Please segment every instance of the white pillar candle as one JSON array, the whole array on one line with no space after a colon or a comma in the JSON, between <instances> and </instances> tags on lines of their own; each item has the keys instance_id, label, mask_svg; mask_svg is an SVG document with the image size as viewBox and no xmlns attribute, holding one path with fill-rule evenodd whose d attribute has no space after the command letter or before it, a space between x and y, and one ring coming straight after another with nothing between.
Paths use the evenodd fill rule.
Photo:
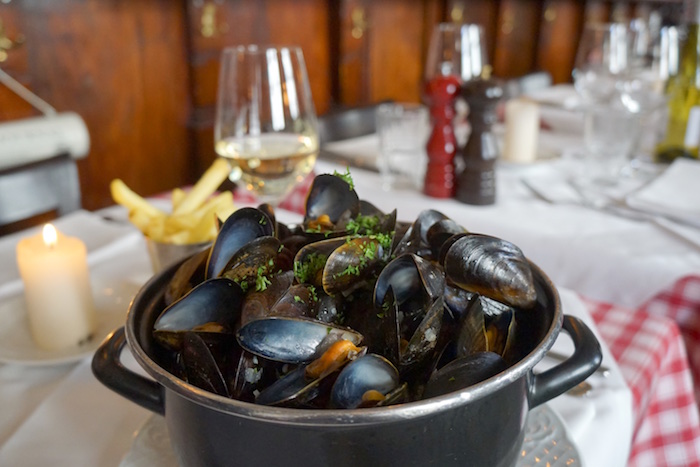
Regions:
<instances>
[{"instance_id":1,"label":"white pillar candle","mask_svg":"<svg viewBox=\"0 0 700 467\"><path fill-rule=\"evenodd\" d=\"M509 162L524 163L529 163L534 161L537 156L537 142L539 130L539 109L537 103L524 98L515 98L506 102L505 109L505 132L502 159Z\"/></svg>"},{"instance_id":2,"label":"white pillar candle","mask_svg":"<svg viewBox=\"0 0 700 467\"><path fill-rule=\"evenodd\" d=\"M21 239L17 246L17 260L24 287L28 318L32 335L37 346L47 350L61 350L84 343L93 336L96 321L93 298L90 286L85 245L79 239L62 235L52 225L47 224L39 235Z\"/></svg>"}]
</instances>

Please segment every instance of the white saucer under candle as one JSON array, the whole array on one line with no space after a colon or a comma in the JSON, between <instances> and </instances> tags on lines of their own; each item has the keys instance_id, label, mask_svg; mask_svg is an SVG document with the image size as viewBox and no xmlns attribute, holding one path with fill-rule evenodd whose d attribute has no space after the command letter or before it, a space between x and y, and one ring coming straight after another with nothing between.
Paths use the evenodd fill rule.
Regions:
<instances>
[{"instance_id":1,"label":"white saucer under candle","mask_svg":"<svg viewBox=\"0 0 700 467\"><path fill-rule=\"evenodd\" d=\"M51 224L46 224L41 234L20 240L17 246L17 260L24 287L28 318L33 338L37 346L47 350L59 350L79 345L89 340L94 333L96 322L93 299L89 279L86 248L81 240L60 234Z\"/></svg>"}]
</instances>

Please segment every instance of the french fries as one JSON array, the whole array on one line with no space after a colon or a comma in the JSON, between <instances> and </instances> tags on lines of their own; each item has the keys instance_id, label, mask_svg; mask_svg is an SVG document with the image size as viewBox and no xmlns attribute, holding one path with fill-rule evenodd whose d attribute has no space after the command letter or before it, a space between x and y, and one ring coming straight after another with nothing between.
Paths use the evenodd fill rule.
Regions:
<instances>
[{"instance_id":1,"label":"french fries","mask_svg":"<svg viewBox=\"0 0 700 467\"><path fill-rule=\"evenodd\" d=\"M188 192L178 188L174 189L171 195L172 213L167 213L157 208L132 190L120 179L113 180L110 185L111 194L114 201L128 209L130 221L148 237L155 241L173 244L189 244L211 241L216 237L218 230L217 218L223 222L235 209L232 192L226 191L212 196L231 171L227 161L218 158Z\"/></svg>"}]
</instances>

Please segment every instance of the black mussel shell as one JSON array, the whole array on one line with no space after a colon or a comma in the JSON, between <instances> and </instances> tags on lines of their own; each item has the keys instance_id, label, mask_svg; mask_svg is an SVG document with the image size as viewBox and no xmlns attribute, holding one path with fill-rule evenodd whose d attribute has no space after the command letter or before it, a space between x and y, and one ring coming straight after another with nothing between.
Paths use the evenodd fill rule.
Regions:
<instances>
[{"instance_id":1,"label":"black mussel shell","mask_svg":"<svg viewBox=\"0 0 700 467\"><path fill-rule=\"evenodd\" d=\"M195 286L204 281L205 271L207 260L209 256L211 246L193 255L184 262L177 270L168 284L164 297L166 306L174 302L186 294Z\"/></svg>"},{"instance_id":2,"label":"black mussel shell","mask_svg":"<svg viewBox=\"0 0 700 467\"><path fill-rule=\"evenodd\" d=\"M249 352L268 359L281 362L297 364L311 361L323 352L336 341L343 339L348 340L357 346L362 340L362 336L351 329L319 321L301 318L271 317L263 319L252 321L241 328L236 334L239 345Z\"/></svg>"},{"instance_id":3,"label":"black mussel shell","mask_svg":"<svg viewBox=\"0 0 700 467\"><path fill-rule=\"evenodd\" d=\"M331 402L334 407L350 409L358 407L362 405L370 391L375 391L383 397L395 390L400 384L398 370L384 357L374 354L367 354L347 364L338 376L331 391Z\"/></svg>"},{"instance_id":4,"label":"black mussel shell","mask_svg":"<svg viewBox=\"0 0 700 467\"><path fill-rule=\"evenodd\" d=\"M210 279L219 276L234 255L243 247L251 241L259 237L274 235L274 226L267 214L255 208L246 207L238 210L229 216L220 229L207 262L206 277Z\"/></svg>"},{"instance_id":5,"label":"black mussel shell","mask_svg":"<svg viewBox=\"0 0 700 467\"><path fill-rule=\"evenodd\" d=\"M328 174L323 174L315 177L307 197L304 224L306 225L308 221L317 219L323 215L327 215L332 223L336 224L343 219L355 218L358 214L360 210L360 203L357 194L346 181L337 176Z\"/></svg>"},{"instance_id":6,"label":"black mussel shell","mask_svg":"<svg viewBox=\"0 0 700 467\"><path fill-rule=\"evenodd\" d=\"M441 395L464 389L494 376L503 371L507 368L506 362L497 354L490 352L480 352L454 360L440 369L431 377L426 386L423 396L424 399Z\"/></svg>"},{"instance_id":7,"label":"black mussel shell","mask_svg":"<svg viewBox=\"0 0 700 467\"><path fill-rule=\"evenodd\" d=\"M157 341L172 348L179 349L182 344L182 334L187 331L197 332L206 339L205 335L210 334L216 335L227 334L232 335L239 317L244 293L237 284L227 278L218 278L208 280L200 284L183 297L166 308L157 319L154 324L154 336Z\"/></svg>"},{"instance_id":8,"label":"black mussel shell","mask_svg":"<svg viewBox=\"0 0 700 467\"><path fill-rule=\"evenodd\" d=\"M532 272L528 262L520 249L510 242L494 237L478 234L467 234L454 242L447 251L444 258L444 268L447 279L462 289L480 294L509 305L522 308L530 308L536 304L536 292Z\"/></svg>"},{"instance_id":9,"label":"black mussel shell","mask_svg":"<svg viewBox=\"0 0 700 467\"><path fill-rule=\"evenodd\" d=\"M227 386L219 366L205 341L197 334L197 333L191 332L183 333L182 360L186 376L188 382L193 385L219 395L230 397Z\"/></svg>"}]
</instances>

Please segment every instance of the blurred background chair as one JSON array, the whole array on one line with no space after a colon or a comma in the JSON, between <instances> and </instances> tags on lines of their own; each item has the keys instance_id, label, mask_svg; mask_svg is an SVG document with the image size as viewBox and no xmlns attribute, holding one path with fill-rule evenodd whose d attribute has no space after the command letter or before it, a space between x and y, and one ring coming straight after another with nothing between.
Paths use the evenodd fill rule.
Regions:
<instances>
[{"instance_id":1,"label":"blurred background chair","mask_svg":"<svg viewBox=\"0 0 700 467\"><path fill-rule=\"evenodd\" d=\"M321 146L327 143L348 139L375 133L376 129L376 117L375 113L376 109L381 103L377 104L335 110L319 117L319 137Z\"/></svg>"},{"instance_id":2,"label":"blurred background chair","mask_svg":"<svg viewBox=\"0 0 700 467\"><path fill-rule=\"evenodd\" d=\"M72 112L59 113L50 105L27 89L4 71L0 69L0 82L40 112L42 116L0 122L0 235L11 233L67 214L81 208L81 192L76 159L86 158L90 145L90 139L87 127L79 115Z\"/></svg>"},{"instance_id":3,"label":"blurred background chair","mask_svg":"<svg viewBox=\"0 0 700 467\"><path fill-rule=\"evenodd\" d=\"M374 134L377 126L376 115L377 106L390 101L384 101L378 104L334 110L318 118L320 147L319 158L328 160L345 166L358 167L373 171L377 171L375 161L368 161L366 157L357 157L353 154L342 153L331 150L326 146L331 143L354 138Z\"/></svg>"},{"instance_id":4,"label":"blurred background chair","mask_svg":"<svg viewBox=\"0 0 700 467\"><path fill-rule=\"evenodd\" d=\"M17 166L0 170L0 236L45 222L79 209L81 205L81 195L76 160L68 154L49 155L45 160Z\"/></svg>"}]
</instances>

